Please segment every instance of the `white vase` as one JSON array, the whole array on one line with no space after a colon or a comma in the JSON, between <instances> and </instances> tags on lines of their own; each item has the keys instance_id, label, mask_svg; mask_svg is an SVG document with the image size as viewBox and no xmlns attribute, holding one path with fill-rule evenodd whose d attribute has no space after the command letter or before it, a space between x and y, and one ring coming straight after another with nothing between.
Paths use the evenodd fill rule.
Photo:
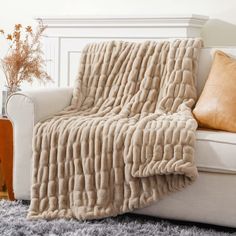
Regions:
<instances>
[{"instance_id":1,"label":"white vase","mask_svg":"<svg viewBox=\"0 0 236 236\"><path fill-rule=\"evenodd\" d=\"M12 94L16 92L22 90L18 87L10 87L12 88L8 87L10 86L4 85L2 91L2 116L5 117L6 117L6 106L7 98Z\"/></svg>"}]
</instances>

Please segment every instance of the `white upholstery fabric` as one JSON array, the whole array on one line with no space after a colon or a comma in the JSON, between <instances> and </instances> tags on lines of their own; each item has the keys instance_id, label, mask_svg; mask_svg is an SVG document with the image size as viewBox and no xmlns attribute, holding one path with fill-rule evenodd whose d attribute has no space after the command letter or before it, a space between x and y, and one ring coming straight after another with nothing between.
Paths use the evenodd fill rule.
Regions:
<instances>
[{"instance_id":1,"label":"white upholstery fabric","mask_svg":"<svg viewBox=\"0 0 236 236\"><path fill-rule=\"evenodd\" d=\"M221 173L236 174L236 133L225 132L221 131L203 130L199 130L197 131L196 154L196 161L198 170L212 172Z\"/></svg>"},{"instance_id":2,"label":"white upholstery fabric","mask_svg":"<svg viewBox=\"0 0 236 236\"><path fill-rule=\"evenodd\" d=\"M188 187L179 192L171 194L162 200L151 206L136 211L136 213L178 220L182 220L205 223L227 226L232 227L236 227L236 200L235 202L236 190L235 186L236 180L236 175L219 174L215 173L200 172L199 175L198 180Z\"/></svg>"},{"instance_id":3,"label":"white upholstery fabric","mask_svg":"<svg viewBox=\"0 0 236 236\"><path fill-rule=\"evenodd\" d=\"M28 199L30 194L30 183L31 157L32 153L31 146L34 122L34 104L30 98L22 94L18 94L11 97L8 101L7 110L8 116L12 121L13 125L14 137L14 144L13 175L13 188L16 198L24 199Z\"/></svg>"},{"instance_id":4,"label":"white upholstery fabric","mask_svg":"<svg viewBox=\"0 0 236 236\"><path fill-rule=\"evenodd\" d=\"M16 199L29 199L30 197L31 171L32 159L32 150L31 145L32 141L33 127L39 120L44 119L48 116L52 115L69 105L72 97L72 88L66 88L64 89L56 89L42 90L27 92L17 93L12 96L8 99L7 106L7 112L8 116L12 121L14 128L14 156L13 179L13 187Z\"/></svg>"}]
</instances>

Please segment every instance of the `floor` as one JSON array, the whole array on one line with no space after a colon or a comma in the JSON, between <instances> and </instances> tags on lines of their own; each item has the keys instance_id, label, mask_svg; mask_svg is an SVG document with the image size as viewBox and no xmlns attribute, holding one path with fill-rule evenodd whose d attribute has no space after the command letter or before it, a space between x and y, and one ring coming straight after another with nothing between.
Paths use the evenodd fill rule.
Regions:
<instances>
[{"instance_id":1,"label":"floor","mask_svg":"<svg viewBox=\"0 0 236 236\"><path fill-rule=\"evenodd\" d=\"M62 219L50 220L29 220L26 218L29 207L29 201L10 201L0 200L0 228L1 236L18 235L32 236L41 235L53 235L80 236L84 235L89 236L103 236L107 235L128 236L186 236L225 236L236 235L235 229L216 226L192 223L193 222L185 222L165 220L154 217L143 216L141 215L126 214L115 217L109 217L104 219L81 221L73 219L69 220Z\"/></svg>"}]
</instances>

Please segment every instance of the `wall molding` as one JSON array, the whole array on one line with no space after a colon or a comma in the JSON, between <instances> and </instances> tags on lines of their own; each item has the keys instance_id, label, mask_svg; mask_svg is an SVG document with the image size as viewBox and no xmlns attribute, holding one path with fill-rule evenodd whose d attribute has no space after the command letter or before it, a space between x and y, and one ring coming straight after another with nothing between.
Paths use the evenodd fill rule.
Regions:
<instances>
[{"instance_id":1,"label":"wall molding","mask_svg":"<svg viewBox=\"0 0 236 236\"><path fill-rule=\"evenodd\" d=\"M209 18L208 16L190 14L188 15L177 15L141 16L102 16L98 17L94 16L64 16L50 17L44 16L34 18L38 21L42 21L50 28L61 28L70 27L68 28L77 27L136 27L140 28L145 27L192 27L201 28L206 22Z\"/></svg>"}]
</instances>

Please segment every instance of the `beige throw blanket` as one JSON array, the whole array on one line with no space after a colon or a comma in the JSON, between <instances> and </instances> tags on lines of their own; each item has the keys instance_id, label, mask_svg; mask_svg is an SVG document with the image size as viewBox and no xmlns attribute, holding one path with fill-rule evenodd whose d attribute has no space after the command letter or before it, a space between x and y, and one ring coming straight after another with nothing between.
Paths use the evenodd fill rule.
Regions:
<instances>
[{"instance_id":1,"label":"beige throw blanket","mask_svg":"<svg viewBox=\"0 0 236 236\"><path fill-rule=\"evenodd\" d=\"M88 45L82 53L79 71L73 94L71 106L62 112L36 125L34 129L33 146L33 158L34 162L31 204L28 216L30 219L45 218L49 219L61 217L65 218L90 219L112 216L150 205L167 194L182 189L197 178L197 169L194 162L195 131L198 125L192 116L191 109L196 99L195 81L198 57L202 41L197 39L172 41L135 43L114 41Z\"/></svg>"}]
</instances>

